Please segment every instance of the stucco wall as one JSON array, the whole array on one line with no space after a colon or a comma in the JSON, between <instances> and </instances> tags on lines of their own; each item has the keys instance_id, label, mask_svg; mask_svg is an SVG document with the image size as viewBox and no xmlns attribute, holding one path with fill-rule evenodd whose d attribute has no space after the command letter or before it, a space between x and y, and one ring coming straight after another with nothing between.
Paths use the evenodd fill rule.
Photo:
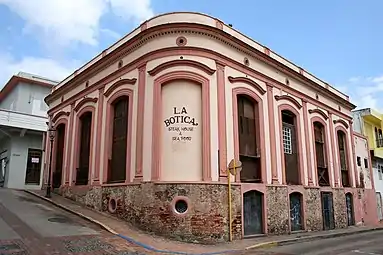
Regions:
<instances>
[{"instance_id":1,"label":"stucco wall","mask_svg":"<svg viewBox=\"0 0 383 255\"><path fill-rule=\"evenodd\" d=\"M16 136L12 136L11 141L11 146L8 172L7 181L5 187L11 188L22 189L40 189L42 183L43 163L42 165L40 181L40 185L25 185L26 164L27 164L28 149L42 149L42 135L30 135L26 134L24 137ZM43 161L45 155L43 155L41 160Z\"/></svg>"},{"instance_id":2,"label":"stucco wall","mask_svg":"<svg viewBox=\"0 0 383 255\"><path fill-rule=\"evenodd\" d=\"M374 180L375 188L376 192L380 192L382 195L383 198L383 175L382 170L380 175L378 169L378 164L382 165L383 167L383 160L382 160L375 158L372 163L373 165L373 170Z\"/></svg>"},{"instance_id":3,"label":"stucco wall","mask_svg":"<svg viewBox=\"0 0 383 255\"><path fill-rule=\"evenodd\" d=\"M161 152L162 150L162 180L167 181L182 181L186 180L193 181L201 181L203 177L202 174L202 131L203 127L202 118L202 89L200 84L181 80L172 82L163 86L161 95L162 99L162 141Z\"/></svg>"},{"instance_id":4,"label":"stucco wall","mask_svg":"<svg viewBox=\"0 0 383 255\"><path fill-rule=\"evenodd\" d=\"M7 96L0 104L0 108L3 108L8 110L21 112L23 113L35 115L40 116L45 116L48 109L48 105L44 102L44 98L51 92L51 88L25 83L19 83Z\"/></svg>"},{"instance_id":5,"label":"stucco wall","mask_svg":"<svg viewBox=\"0 0 383 255\"><path fill-rule=\"evenodd\" d=\"M314 92L300 82L291 80L290 86L282 89L273 88L273 96L269 99L266 94L261 95L263 104L265 140L270 139L270 130L272 130L272 137L276 139L274 148L267 143L264 153L267 182L271 183L271 170L276 168L278 181L283 182L282 162L283 158L281 151L282 146L279 125L278 105L287 104L293 107L298 107L290 100L282 100L277 102L273 97L287 95L298 102L299 119L301 140L299 143L301 155L306 155L310 154L310 160L303 156L301 171L304 184L308 184L309 171L311 171L313 184L317 184L314 157L314 146L312 142L311 122L304 118L304 112L313 109L318 109L318 104L325 102L333 108L334 112L338 111L338 104L320 95L317 99ZM244 87L255 93L259 93L254 87L245 83L238 83L232 84L228 81L228 77L247 77L247 74L232 67L225 67L224 71L225 97L226 112L225 116L226 122L217 124L217 117L217 71L211 75L202 72L195 67L186 66L182 67L169 67L166 71L162 71L153 77L145 71L145 105L144 109L137 109L138 94L136 90L137 86L133 86L133 98L134 102L133 123L139 113L144 115L143 136L143 151L152 151L153 136L152 123L153 115L151 102L153 97L153 83L155 78L167 72L190 70L196 73L201 73L209 81L210 107L211 111L210 115L212 126L210 133L211 153L211 174L212 180L217 180L217 148L217 126L226 125L226 150L227 154L225 162L220 162L221 166L227 164L234 156L235 140L233 136L233 113L231 108L232 104L232 89L236 87ZM191 34L170 34L161 36L154 41L149 41L136 49L127 56L121 58L125 64L153 50L164 48L174 45L178 36L186 36L189 46L198 46L202 43L215 50L220 49L229 57L238 61L244 55L225 44L213 38ZM336 147L336 133L331 130L343 125L338 123L335 124L331 122L345 119L339 115L333 113L329 119L330 112L324 108L323 113L327 116L326 123L327 139L328 148ZM250 67L276 80L285 82L285 77L266 64L249 56L250 62ZM328 152L330 178L332 183L340 183L340 176L335 176L334 172L339 168L337 150ZM151 153L143 153L143 180L150 180L153 162ZM179 59L178 56L167 56L162 58L148 59L145 70L149 71L161 64ZM97 83L101 79L118 70L117 63L97 73L89 80L89 84ZM195 60L215 70L214 62L209 57L184 55L183 60ZM316 103L308 103L306 109L301 108L303 104L301 96L284 91L293 88L304 94L316 99ZM85 89L82 84L67 92L64 96L64 102L78 98L78 93ZM131 169L137 168L137 149L132 139L131 158ZM268 126L270 122L268 105L269 100L273 100L272 104L275 127L271 128ZM350 132L350 126L346 127L347 144L350 155L352 150ZM105 147L105 132L101 132L101 141L99 145L95 142L93 146L100 146L102 155ZM132 71L119 78L138 78L137 70L132 66ZM105 129L106 114L105 110L107 97L104 101L103 121L97 128ZM249 78L261 86L263 90L266 90L265 82L258 79L254 77ZM104 174L104 159L100 159L101 178ZM324 118L316 113L308 114L308 119L315 117ZM112 80L105 85L105 91L117 80ZM68 159L73 162L74 147L70 144L72 153ZM137 122L133 124L132 137L135 137L136 127ZM51 107L56 107L60 102L56 100L51 103ZM353 172L354 166L351 160L348 168ZM305 133L305 122L308 122L309 132ZM355 183L355 176L351 174L351 184ZM344 108L339 108L343 114L349 114ZM276 161L276 166L269 164ZM271 155L275 155L275 159L271 159ZM93 91L88 86L87 91ZM140 81L136 81L138 86Z\"/></svg>"},{"instance_id":6,"label":"stucco wall","mask_svg":"<svg viewBox=\"0 0 383 255\"><path fill-rule=\"evenodd\" d=\"M364 183L364 187L367 189L372 189L372 178L370 169L372 168L370 158L370 154L368 145L367 140L367 138L364 138L357 135L354 135L355 156L354 160L356 161L356 169L357 167L359 182L363 177ZM367 160L367 167L366 169L365 160ZM358 162L358 156L360 159L360 165Z\"/></svg>"},{"instance_id":7,"label":"stucco wall","mask_svg":"<svg viewBox=\"0 0 383 255\"><path fill-rule=\"evenodd\" d=\"M0 108L7 109L7 110L16 111L19 97L19 88L17 85L7 96L7 97L2 100L0 104Z\"/></svg>"},{"instance_id":8,"label":"stucco wall","mask_svg":"<svg viewBox=\"0 0 383 255\"><path fill-rule=\"evenodd\" d=\"M348 165L352 186L356 185L351 126L350 105L344 101L347 97L338 93L338 98L328 92L332 89L318 80L318 85L324 87L317 91L302 78L275 65L264 56L260 56L231 41L218 36L219 30L212 34L203 28L184 27L182 31L170 26L159 32L154 29L147 36L144 25L140 43L133 41L125 45L120 55L103 55L96 57L100 62L100 68L77 73L75 79L57 90L51 98L50 113L54 123L66 123L67 127L63 169L67 171L62 182L61 192L66 196L96 209L106 211L111 198L116 198L117 208L114 214L146 230L187 241L219 241L227 238L227 215L226 198L227 166L231 159L239 156L238 129L236 94L245 94L258 102L259 112L260 151L262 178L262 183L235 183L233 190L233 227L235 236L242 236L243 207L241 197L247 191L256 190L264 195L263 202L262 223L266 233L275 234L288 233L290 221L288 196L292 186L286 186L283 145L281 133L281 109L289 109L296 113L298 158L301 184L295 187L303 196L305 226L307 230L319 230L323 228L320 190L318 184L313 127L313 121L322 121L325 126L325 147L331 187L325 189L333 194L335 216L338 228L344 227L345 217L344 191L340 188L340 167L336 131L341 130L345 132L347 144ZM127 179L119 185L107 183L108 156L111 152L111 103L124 91L129 94L130 105L127 150ZM86 107L94 112L93 137L90 176L90 184L98 184L94 186L76 187L73 182L78 151L78 114ZM185 216L175 215L168 209L176 196L187 197L192 206ZM185 127L171 122L169 118L177 115L196 119L187 125L194 130L169 130L169 127ZM241 182L238 174L230 180ZM102 67L103 57L108 59ZM284 60L272 54L275 59Z\"/></svg>"}]
</instances>

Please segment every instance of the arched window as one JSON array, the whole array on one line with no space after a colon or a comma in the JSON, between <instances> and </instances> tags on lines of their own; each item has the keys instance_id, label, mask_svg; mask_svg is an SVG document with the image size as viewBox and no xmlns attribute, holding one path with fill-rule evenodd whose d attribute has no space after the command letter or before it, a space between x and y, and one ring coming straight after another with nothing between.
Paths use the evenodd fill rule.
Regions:
<instances>
[{"instance_id":1,"label":"arched window","mask_svg":"<svg viewBox=\"0 0 383 255\"><path fill-rule=\"evenodd\" d=\"M341 172L341 177L342 185L345 187L350 187L349 171L349 167L347 161L347 147L346 136L344 132L338 129L337 134L338 142L339 160Z\"/></svg>"},{"instance_id":2,"label":"arched window","mask_svg":"<svg viewBox=\"0 0 383 255\"><path fill-rule=\"evenodd\" d=\"M90 155L91 134L92 122L92 112L87 112L83 114L79 117L80 125L79 124L80 131L80 137L79 141L80 143L79 150L80 148L79 155L78 167L76 170L76 185L87 185L89 177Z\"/></svg>"},{"instance_id":3,"label":"arched window","mask_svg":"<svg viewBox=\"0 0 383 255\"><path fill-rule=\"evenodd\" d=\"M239 153L240 159L242 163L242 170L240 173L240 178L242 182L254 182L258 183L262 182L261 170L260 153L260 136L259 127L258 108L258 104L254 100L247 96L243 95L238 95L237 98L238 122L239 146Z\"/></svg>"},{"instance_id":4,"label":"arched window","mask_svg":"<svg viewBox=\"0 0 383 255\"><path fill-rule=\"evenodd\" d=\"M108 183L124 182L126 178L126 160L127 151L128 119L128 115L129 97L123 96L118 98L113 102L112 107L112 123L107 123L113 126L112 130L111 149L112 151L111 156L108 160Z\"/></svg>"},{"instance_id":5,"label":"arched window","mask_svg":"<svg viewBox=\"0 0 383 255\"><path fill-rule=\"evenodd\" d=\"M296 118L295 114L290 111L286 110L282 110L281 114L282 120L282 137L284 157L285 165L286 183L289 184L296 185L300 184L299 171L298 157L297 142L297 129Z\"/></svg>"},{"instance_id":6,"label":"arched window","mask_svg":"<svg viewBox=\"0 0 383 255\"><path fill-rule=\"evenodd\" d=\"M325 128L323 124L319 122L314 122L314 128L315 150L316 160L317 170L318 182L319 186L330 186L328 169L326 156L326 152L325 147L326 149L325 132Z\"/></svg>"}]
</instances>

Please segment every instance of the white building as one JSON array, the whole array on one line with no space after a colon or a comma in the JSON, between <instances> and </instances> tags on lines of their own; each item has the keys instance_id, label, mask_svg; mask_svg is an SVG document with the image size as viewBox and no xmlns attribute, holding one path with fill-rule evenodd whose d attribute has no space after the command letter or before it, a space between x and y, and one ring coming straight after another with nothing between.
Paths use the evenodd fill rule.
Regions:
<instances>
[{"instance_id":1,"label":"white building","mask_svg":"<svg viewBox=\"0 0 383 255\"><path fill-rule=\"evenodd\" d=\"M0 92L0 186L19 189L41 189L42 178L44 163L44 139L47 128L47 106L43 99L51 92L52 88L57 82L30 74L21 72L11 77Z\"/></svg>"}]
</instances>

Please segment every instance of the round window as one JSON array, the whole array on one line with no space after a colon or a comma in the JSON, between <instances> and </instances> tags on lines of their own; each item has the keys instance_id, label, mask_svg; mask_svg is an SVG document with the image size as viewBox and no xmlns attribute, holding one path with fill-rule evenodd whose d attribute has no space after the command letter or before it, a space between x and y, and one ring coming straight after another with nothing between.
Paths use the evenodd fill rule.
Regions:
<instances>
[{"instance_id":1,"label":"round window","mask_svg":"<svg viewBox=\"0 0 383 255\"><path fill-rule=\"evenodd\" d=\"M186 212L188 209L188 205L186 201L184 200L178 200L175 204L175 211L180 214L186 213Z\"/></svg>"},{"instance_id":2,"label":"round window","mask_svg":"<svg viewBox=\"0 0 383 255\"><path fill-rule=\"evenodd\" d=\"M117 204L116 199L112 198L109 200L109 203L108 208L110 213L114 213L115 212L117 208Z\"/></svg>"}]
</instances>

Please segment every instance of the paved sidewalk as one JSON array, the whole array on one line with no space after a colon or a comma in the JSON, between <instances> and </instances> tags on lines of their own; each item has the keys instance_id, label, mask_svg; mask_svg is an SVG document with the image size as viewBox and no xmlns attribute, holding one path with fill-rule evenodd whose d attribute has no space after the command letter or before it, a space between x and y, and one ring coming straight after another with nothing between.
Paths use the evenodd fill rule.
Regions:
<instances>
[{"instance_id":1,"label":"paved sidewalk","mask_svg":"<svg viewBox=\"0 0 383 255\"><path fill-rule=\"evenodd\" d=\"M41 190L37 191L25 191L31 194L35 195L54 204L59 207L97 224L111 233L119 236L136 245L150 250L165 253L182 254L209 254L214 253L219 254L233 251L240 251L257 248L262 248L288 244L294 242L301 242L314 240L355 234L372 231L379 229L383 229L383 227L352 227L345 229L339 229L330 231L310 232L306 232L280 236L267 236L249 239L246 239L214 245L204 245L179 242L146 233L137 229L126 222L119 219L106 213L99 212L81 205L73 201L56 194L52 194L52 198L48 199L44 197L46 191Z\"/></svg>"}]
</instances>

